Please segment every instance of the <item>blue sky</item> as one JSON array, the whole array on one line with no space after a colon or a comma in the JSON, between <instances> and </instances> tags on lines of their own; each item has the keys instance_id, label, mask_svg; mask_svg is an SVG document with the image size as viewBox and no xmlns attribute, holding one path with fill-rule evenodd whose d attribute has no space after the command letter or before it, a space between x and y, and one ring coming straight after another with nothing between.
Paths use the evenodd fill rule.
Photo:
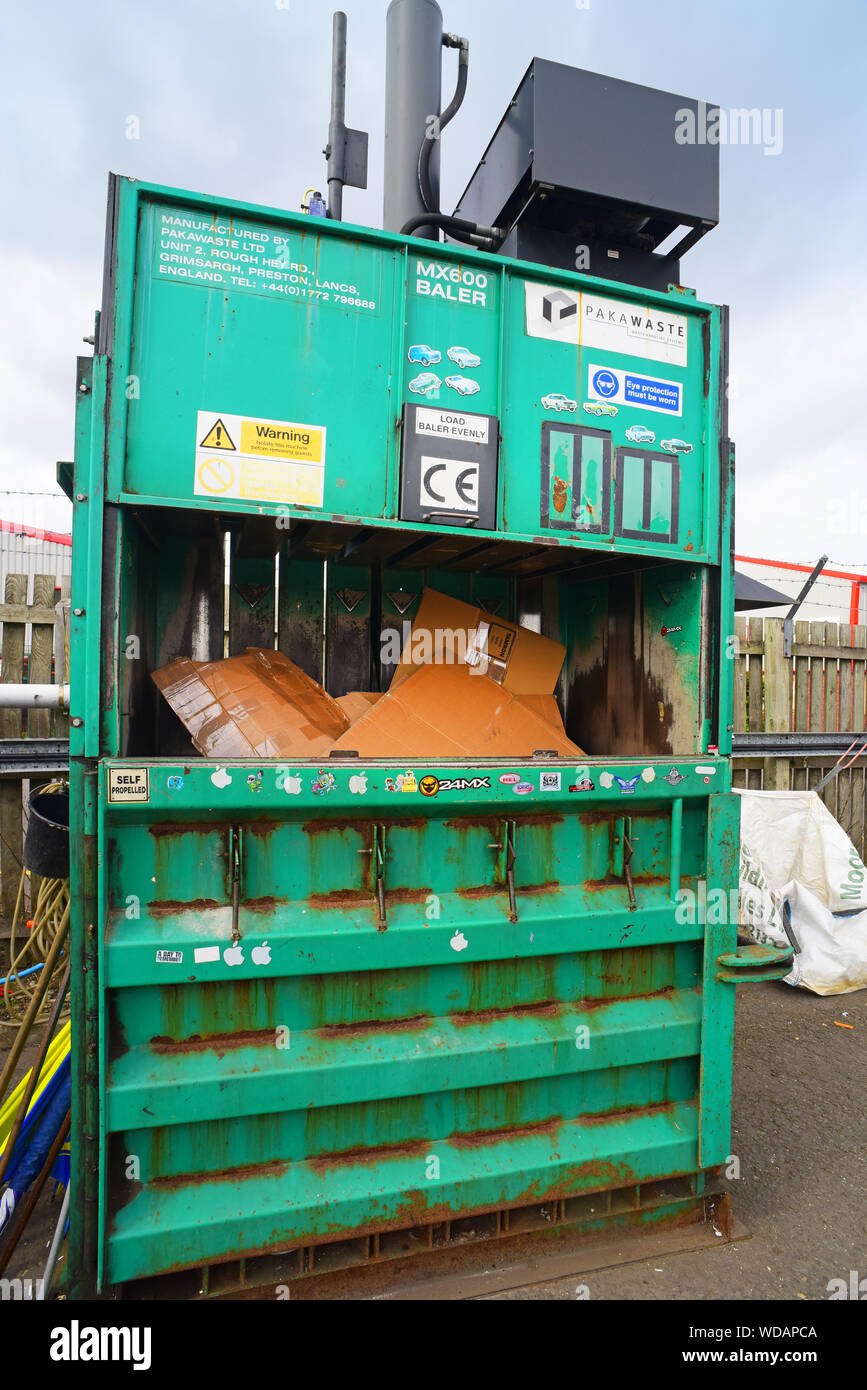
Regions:
<instances>
[{"instance_id":1,"label":"blue sky","mask_svg":"<svg viewBox=\"0 0 867 1390\"><path fill-rule=\"evenodd\" d=\"M588 0L441 0L446 28L471 39L470 81L465 106L443 138L443 207L453 206L532 55L547 57L732 107L782 109L783 151L771 157L759 146L722 147L721 225L682 261L682 279L707 300L729 303L732 311L732 433L738 446L738 551L803 561L827 551L835 561L867 567L867 511L864 486L867 283L863 246L867 216L864 1L742 0ZM253 202L296 208L307 185L324 183L332 6L305 0L224 0L70 5L47 2L6 12L0 85L5 209L0 228L3 273L0 348L0 516L67 530L70 510L62 498L10 496L10 490L54 491L54 460L71 456L74 362L100 296L107 170ZM346 190L345 218L374 226L381 222L385 0L344 0L349 36L347 122L371 132L371 179L367 192ZM445 54L444 92L451 92L456 57ZM140 139L127 139L131 115L139 119Z\"/></svg>"}]
</instances>

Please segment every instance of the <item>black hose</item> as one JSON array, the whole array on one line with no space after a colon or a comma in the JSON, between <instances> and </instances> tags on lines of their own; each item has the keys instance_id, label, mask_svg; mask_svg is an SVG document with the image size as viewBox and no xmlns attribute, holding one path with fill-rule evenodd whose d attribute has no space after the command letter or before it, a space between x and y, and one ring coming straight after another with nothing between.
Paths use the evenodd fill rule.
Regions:
<instances>
[{"instance_id":1,"label":"black hose","mask_svg":"<svg viewBox=\"0 0 867 1390\"><path fill-rule=\"evenodd\" d=\"M432 225L445 231L457 240L486 249L494 249L502 237L501 229L482 227L475 223L446 214L430 212L412 217L401 227L401 235L411 235L417 228Z\"/></svg>"},{"instance_id":2,"label":"black hose","mask_svg":"<svg viewBox=\"0 0 867 1390\"><path fill-rule=\"evenodd\" d=\"M462 105L466 91L468 78L469 44L465 39L449 40L449 46L457 45L459 49L459 61L457 82L455 92L450 103L440 115L438 121L437 139L448 125ZM418 183L423 205L430 213L438 210L430 182L430 166L435 140L427 132L422 140L418 162Z\"/></svg>"}]
</instances>

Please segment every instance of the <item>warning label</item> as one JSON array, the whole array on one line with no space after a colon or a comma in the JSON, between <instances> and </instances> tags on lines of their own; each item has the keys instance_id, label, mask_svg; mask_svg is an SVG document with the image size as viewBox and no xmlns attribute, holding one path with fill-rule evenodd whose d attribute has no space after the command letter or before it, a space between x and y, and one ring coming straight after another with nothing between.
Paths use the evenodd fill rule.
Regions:
<instances>
[{"instance_id":1,"label":"warning label","mask_svg":"<svg viewBox=\"0 0 867 1390\"><path fill-rule=\"evenodd\" d=\"M108 803L147 803L149 799L149 776L147 768L110 768L108 776Z\"/></svg>"},{"instance_id":2,"label":"warning label","mask_svg":"<svg viewBox=\"0 0 867 1390\"><path fill-rule=\"evenodd\" d=\"M201 440L200 447L210 449L235 450L235 446L230 437L221 418L208 430L206 436Z\"/></svg>"},{"instance_id":3,"label":"warning label","mask_svg":"<svg viewBox=\"0 0 867 1390\"><path fill-rule=\"evenodd\" d=\"M495 659L502 661L508 660L515 640L515 634L513 630L496 623L489 624L480 624L480 633L483 626L486 630L486 652Z\"/></svg>"},{"instance_id":4,"label":"warning label","mask_svg":"<svg viewBox=\"0 0 867 1390\"><path fill-rule=\"evenodd\" d=\"M322 507L324 498L326 427L293 422L200 411L197 415L194 492L198 496L231 498Z\"/></svg>"},{"instance_id":5,"label":"warning label","mask_svg":"<svg viewBox=\"0 0 867 1390\"><path fill-rule=\"evenodd\" d=\"M209 457L200 461L197 468L197 481L201 486L203 493L221 494L227 491L233 484L237 476L236 469L225 459L218 457Z\"/></svg>"},{"instance_id":6,"label":"warning label","mask_svg":"<svg viewBox=\"0 0 867 1390\"><path fill-rule=\"evenodd\" d=\"M324 430L309 427L288 425L280 426L272 422L244 420L242 424L241 449L242 453L286 459L319 462L322 458Z\"/></svg>"}]
</instances>

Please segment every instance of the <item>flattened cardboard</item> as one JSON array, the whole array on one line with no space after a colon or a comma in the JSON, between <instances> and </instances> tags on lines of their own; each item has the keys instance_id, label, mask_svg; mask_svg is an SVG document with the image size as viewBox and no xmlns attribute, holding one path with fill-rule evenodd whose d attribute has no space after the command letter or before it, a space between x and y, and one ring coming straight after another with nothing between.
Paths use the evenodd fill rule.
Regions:
<instances>
[{"instance_id":1,"label":"flattened cardboard","mask_svg":"<svg viewBox=\"0 0 867 1390\"><path fill-rule=\"evenodd\" d=\"M345 695L336 697L336 702L348 717L350 726L363 716L368 713L372 705L376 704L382 697L382 692L350 692Z\"/></svg>"},{"instance_id":2,"label":"flattened cardboard","mask_svg":"<svg viewBox=\"0 0 867 1390\"><path fill-rule=\"evenodd\" d=\"M390 692L394 692L423 665L433 660L439 666L459 662L464 656L489 679L516 695L548 695L553 692L565 659L565 647L528 629L487 613L478 607L425 588L410 635L391 683Z\"/></svg>"},{"instance_id":3,"label":"flattened cardboard","mask_svg":"<svg viewBox=\"0 0 867 1390\"><path fill-rule=\"evenodd\" d=\"M226 758L316 758L353 751L362 757L392 757L401 759L529 757L543 749L571 758L585 756L566 735L553 693L566 649L540 635L431 590L425 590L413 631L439 634L438 648L431 638L426 655L411 640L406 658L399 666L388 695L356 691L335 699L279 652L250 648L241 656L219 662L196 663L182 658L153 673L153 680L187 728L197 749L207 756Z\"/></svg>"},{"instance_id":4,"label":"flattened cardboard","mask_svg":"<svg viewBox=\"0 0 867 1390\"><path fill-rule=\"evenodd\" d=\"M546 721L559 730L564 731L561 713L554 693L544 695L526 695L521 697L523 703Z\"/></svg>"},{"instance_id":5,"label":"flattened cardboard","mask_svg":"<svg viewBox=\"0 0 867 1390\"><path fill-rule=\"evenodd\" d=\"M333 754L353 750L361 757L394 758L410 760L457 757L466 758L530 757L538 750L550 750L569 758L584 756L583 751L566 736L553 695L518 696L465 665L430 665L421 666L385 695L333 745Z\"/></svg>"},{"instance_id":6,"label":"flattened cardboard","mask_svg":"<svg viewBox=\"0 0 867 1390\"><path fill-rule=\"evenodd\" d=\"M324 755L349 725L348 716L323 688L279 652L249 647L243 655L216 662L196 663L183 657L152 673L152 679L189 732L196 748L205 756L223 758L312 758Z\"/></svg>"}]
</instances>

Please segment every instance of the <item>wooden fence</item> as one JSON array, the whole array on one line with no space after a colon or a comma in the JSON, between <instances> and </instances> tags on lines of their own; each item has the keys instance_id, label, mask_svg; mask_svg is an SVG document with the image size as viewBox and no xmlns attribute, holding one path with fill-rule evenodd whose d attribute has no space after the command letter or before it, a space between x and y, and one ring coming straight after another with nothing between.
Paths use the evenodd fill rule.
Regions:
<instances>
[{"instance_id":1,"label":"wooden fence","mask_svg":"<svg viewBox=\"0 0 867 1390\"><path fill-rule=\"evenodd\" d=\"M32 594L28 594L28 575L7 574L3 601L0 605L2 640L0 647L0 680L4 683L63 684L69 681L69 579L62 580L60 603L55 603L56 576L41 574L33 575ZM0 779L0 918L12 917L21 873L26 806L31 782L52 780L50 776L35 778L4 774ZM68 737L68 715L60 711L0 709L0 739Z\"/></svg>"},{"instance_id":2,"label":"wooden fence","mask_svg":"<svg viewBox=\"0 0 867 1390\"><path fill-rule=\"evenodd\" d=\"M867 626L795 621L791 657L785 655L783 618L736 618L738 648L735 656L734 733L798 733L851 735L850 742L867 729ZM734 758L734 786L771 790L801 790L815 787L838 760L839 753L786 752L784 756L769 756L757 753ZM865 804L867 797L867 757L859 756L823 788L819 795L850 836L863 859L867 850Z\"/></svg>"},{"instance_id":3,"label":"wooden fence","mask_svg":"<svg viewBox=\"0 0 867 1390\"><path fill-rule=\"evenodd\" d=\"M736 619L737 650L734 655L734 734L825 733L856 736L867 729L867 626L795 622L791 657L785 656L783 618ZM14 682L61 683L69 680L69 617L68 580L63 580L60 603L55 607L55 577L36 574L30 596L25 575L7 575L1 612L0 680ZM798 790L815 787L836 762L839 754L781 751L771 756L762 752L744 754L734 759L734 785L753 789ZM0 779L0 918L12 914L20 875L27 779L5 776ZM862 857L867 857L867 756L858 756L821 791L822 799L850 836ZM0 738L66 738L69 718L61 712L0 710Z\"/></svg>"}]
</instances>

